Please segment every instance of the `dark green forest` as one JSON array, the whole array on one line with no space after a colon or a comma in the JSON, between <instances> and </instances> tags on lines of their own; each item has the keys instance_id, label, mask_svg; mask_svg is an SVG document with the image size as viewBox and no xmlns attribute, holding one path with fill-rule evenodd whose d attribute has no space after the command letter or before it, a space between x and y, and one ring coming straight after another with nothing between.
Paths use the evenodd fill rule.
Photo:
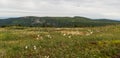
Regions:
<instances>
[{"instance_id":1,"label":"dark green forest","mask_svg":"<svg viewBox=\"0 0 120 58\"><path fill-rule=\"evenodd\" d=\"M92 19L84 17L74 16L76 17L39 17L31 16L28 16L24 17L12 18L4 19L0 19L0 27L16 26L33 27L93 27L100 26L113 25L120 24L120 21L111 20L107 19Z\"/></svg>"}]
</instances>

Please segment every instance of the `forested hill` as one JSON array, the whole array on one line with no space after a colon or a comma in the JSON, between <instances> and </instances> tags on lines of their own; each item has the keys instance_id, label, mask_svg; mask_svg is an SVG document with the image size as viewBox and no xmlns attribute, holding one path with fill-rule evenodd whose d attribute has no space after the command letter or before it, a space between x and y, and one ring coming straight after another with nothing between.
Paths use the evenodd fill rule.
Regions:
<instances>
[{"instance_id":1,"label":"forested hill","mask_svg":"<svg viewBox=\"0 0 120 58\"><path fill-rule=\"evenodd\" d=\"M27 16L25 17L12 18L4 19L0 19L0 27L11 26L20 26L35 27L89 27L100 26L111 25L116 24L120 24L120 21L117 21L105 19L95 19L97 20L93 19L95 20L89 18L83 17L76 17L78 16L74 17L39 17L31 16Z\"/></svg>"}]
</instances>

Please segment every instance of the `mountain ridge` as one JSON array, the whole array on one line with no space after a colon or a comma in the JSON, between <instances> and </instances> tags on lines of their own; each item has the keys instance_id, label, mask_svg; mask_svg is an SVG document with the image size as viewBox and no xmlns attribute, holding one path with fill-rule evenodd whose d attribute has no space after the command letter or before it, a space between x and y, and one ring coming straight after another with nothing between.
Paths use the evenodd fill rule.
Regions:
<instances>
[{"instance_id":1,"label":"mountain ridge","mask_svg":"<svg viewBox=\"0 0 120 58\"><path fill-rule=\"evenodd\" d=\"M5 26L20 26L35 27L87 27L102 26L109 25L120 24L120 21L115 20L103 19L92 19L85 17L76 16L72 17L44 17L30 16L25 16L23 17L12 18L2 19L0 21L0 27Z\"/></svg>"}]
</instances>

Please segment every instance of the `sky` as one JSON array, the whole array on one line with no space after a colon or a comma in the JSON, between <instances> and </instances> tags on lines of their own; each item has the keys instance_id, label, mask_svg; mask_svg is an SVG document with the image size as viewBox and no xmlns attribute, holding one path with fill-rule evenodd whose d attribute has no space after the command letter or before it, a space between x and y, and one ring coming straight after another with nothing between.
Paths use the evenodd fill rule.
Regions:
<instances>
[{"instance_id":1,"label":"sky","mask_svg":"<svg viewBox=\"0 0 120 58\"><path fill-rule=\"evenodd\" d=\"M120 0L0 0L0 17L9 17L24 16L82 16L90 18L101 18L116 19L120 20Z\"/></svg>"}]
</instances>

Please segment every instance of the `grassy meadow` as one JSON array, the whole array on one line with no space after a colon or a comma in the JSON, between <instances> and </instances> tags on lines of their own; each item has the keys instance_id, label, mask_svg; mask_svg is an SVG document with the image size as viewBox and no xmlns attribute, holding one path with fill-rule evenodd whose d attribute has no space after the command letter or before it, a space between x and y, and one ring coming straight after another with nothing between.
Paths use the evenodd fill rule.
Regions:
<instances>
[{"instance_id":1,"label":"grassy meadow","mask_svg":"<svg viewBox=\"0 0 120 58\"><path fill-rule=\"evenodd\" d=\"M114 25L116 26L112 26L94 27L76 28L50 28L32 27L10 27L0 28L0 58L120 58L120 25Z\"/></svg>"}]
</instances>

